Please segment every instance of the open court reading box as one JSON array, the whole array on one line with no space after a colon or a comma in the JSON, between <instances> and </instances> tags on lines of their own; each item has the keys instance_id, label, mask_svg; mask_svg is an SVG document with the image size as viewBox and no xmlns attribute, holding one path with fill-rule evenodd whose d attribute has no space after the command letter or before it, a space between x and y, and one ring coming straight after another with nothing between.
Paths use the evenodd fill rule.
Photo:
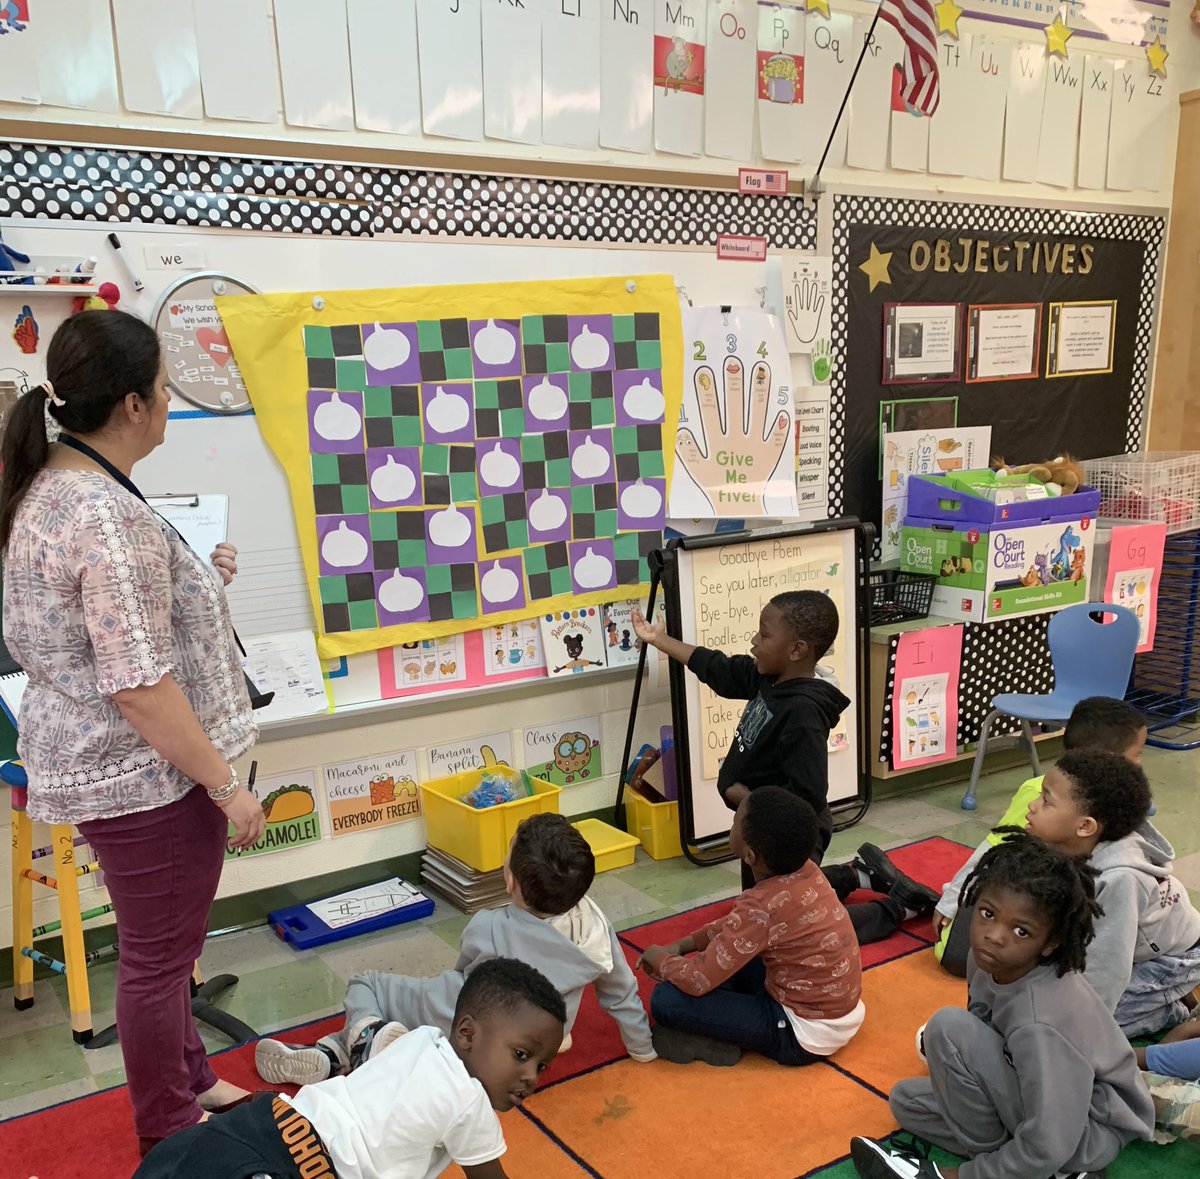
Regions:
<instances>
[{"instance_id":1,"label":"open court reading box","mask_svg":"<svg viewBox=\"0 0 1200 1179\"><path fill-rule=\"evenodd\" d=\"M420 784L429 845L447 853L480 872L494 871L502 867L512 837L521 821L537 813L558 813L561 788L543 779L528 776L534 792L531 796L484 809L477 809L460 800L481 784L483 769L475 769Z\"/></svg>"},{"instance_id":2,"label":"open court reading box","mask_svg":"<svg viewBox=\"0 0 1200 1179\"><path fill-rule=\"evenodd\" d=\"M901 534L901 569L937 576L930 613L943 617L980 622L1057 610L1087 599L1088 563L1095 536L1094 526L1100 493L1088 487L1068 496L1001 504L973 494L941 476L911 476L908 483L908 508Z\"/></svg>"}]
</instances>

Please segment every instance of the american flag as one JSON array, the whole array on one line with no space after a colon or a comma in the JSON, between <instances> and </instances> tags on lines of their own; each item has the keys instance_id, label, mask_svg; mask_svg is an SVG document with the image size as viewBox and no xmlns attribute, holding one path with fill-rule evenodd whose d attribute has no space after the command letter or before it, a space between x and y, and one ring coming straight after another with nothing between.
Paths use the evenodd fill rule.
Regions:
<instances>
[{"instance_id":1,"label":"american flag","mask_svg":"<svg viewBox=\"0 0 1200 1179\"><path fill-rule=\"evenodd\" d=\"M933 0L881 0L879 15L897 30L904 42L904 56L902 66L901 94L907 104L916 112L929 117L937 110L940 97L937 51L937 25Z\"/></svg>"}]
</instances>

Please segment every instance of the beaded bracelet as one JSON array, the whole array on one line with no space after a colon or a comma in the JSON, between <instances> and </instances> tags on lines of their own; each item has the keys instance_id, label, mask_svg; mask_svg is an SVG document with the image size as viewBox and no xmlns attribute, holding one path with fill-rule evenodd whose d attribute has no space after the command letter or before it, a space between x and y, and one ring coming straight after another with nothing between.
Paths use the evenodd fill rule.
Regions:
<instances>
[{"instance_id":1,"label":"beaded bracelet","mask_svg":"<svg viewBox=\"0 0 1200 1179\"><path fill-rule=\"evenodd\" d=\"M236 769L231 769L230 777L222 786L212 789L206 789L209 798L214 804L221 805L231 800L238 792L240 784Z\"/></svg>"}]
</instances>

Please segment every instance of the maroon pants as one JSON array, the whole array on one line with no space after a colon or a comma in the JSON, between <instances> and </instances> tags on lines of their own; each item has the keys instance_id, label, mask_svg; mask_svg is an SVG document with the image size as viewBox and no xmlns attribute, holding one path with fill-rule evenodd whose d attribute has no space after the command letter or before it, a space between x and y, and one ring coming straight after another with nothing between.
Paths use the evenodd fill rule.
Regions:
<instances>
[{"instance_id":1,"label":"maroon pants","mask_svg":"<svg viewBox=\"0 0 1200 1179\"><path fill-rule=\"evenodd\" d=\"M202 1112L195 1098L218 1082L191 1015L190 981L195 960L200 956L225 854L227 822L223 812L208 799L204 790L196 786L183 799L160 808L116 818L79 823L79 831L96 851L115 910L120 951L115 1015L138 1136L164 1138L199 1121Z\"/></svg>"}]
</instances>

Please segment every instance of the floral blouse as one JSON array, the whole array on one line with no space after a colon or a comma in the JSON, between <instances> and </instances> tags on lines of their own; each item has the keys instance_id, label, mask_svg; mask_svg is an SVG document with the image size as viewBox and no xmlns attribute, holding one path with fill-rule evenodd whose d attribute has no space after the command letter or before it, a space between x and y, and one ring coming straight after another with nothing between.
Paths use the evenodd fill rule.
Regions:
<instances>
[{"instance_id":1,"label":"floral blouse","mask_svg":"<svg viewBox=\"0 0 1200 1179\"><path fill-rule=\"evenodd\" d=\"M221 580L148 505L102 473L45 469L38 474L17 510L4 559L3 631L5 642L30 679L20 709L18 748L29 778L28 809L31 818L52 823L77 823L149 810L181 799L195 784L153 750L123 716L112 696L122 690L155 683L170 672L214 745L229 760L251 748L257 735Z\"/></svg>"}]
</instances>

